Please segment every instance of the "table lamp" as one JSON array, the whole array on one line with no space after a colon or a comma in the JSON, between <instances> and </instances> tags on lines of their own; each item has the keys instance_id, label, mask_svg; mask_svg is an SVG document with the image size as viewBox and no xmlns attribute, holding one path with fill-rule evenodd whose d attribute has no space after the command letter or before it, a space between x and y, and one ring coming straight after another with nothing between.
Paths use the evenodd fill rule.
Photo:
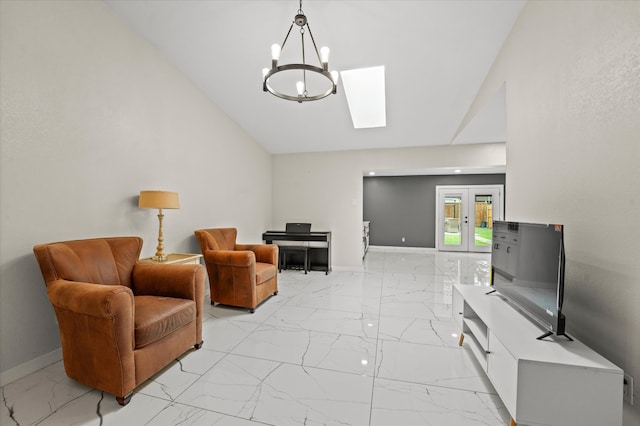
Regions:
<instances>
[{"instance_id":1,"label":"table lamp","mask_svg":"<svg viewBox=\"0 0 640 426\"><path fill-rule=\"evenodd\" d=\"M178 193L176 192L152 190L147 190L143 191L140 191L138 208L157 208L159 212L158 217L159 222L158 243L155 255L152 260L159 261L163 261L167 260L167 256L164 252L163 239L163 226L162 228L163 216L162 209L176 209L180 208L179 204Z\"/></svg>"}]
</instances>

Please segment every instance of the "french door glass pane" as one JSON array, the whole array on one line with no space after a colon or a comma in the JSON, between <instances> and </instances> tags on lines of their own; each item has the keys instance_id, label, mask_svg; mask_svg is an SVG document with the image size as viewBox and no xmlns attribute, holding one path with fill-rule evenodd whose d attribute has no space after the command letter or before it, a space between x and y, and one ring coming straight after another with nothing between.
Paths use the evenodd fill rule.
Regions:
<instances>
[{"instance_id":1,"label":"french door glass pane","mask_svg":"<svg viewBox=\"0 0 640 426\"><path fill-rule=\"evenodd\" d=\"M451 246L458 246L462 244L461 222L462 200L462 196L445 196L444 215L445 222L444 227L444 244Z\"/></svg>"},{"instance_id":2,"label":"french door glass pane","mask_svg":"<svg viewBox=\"0 0 640 426\"><path fill-rule=\"evenodd\" d=\"M492 195L484 195L476 194L475 197L474 207L475 211L475 221L474 225L475 229L474 244L477 246L486 246L491 245L492 233L493 208L492 199Z\"/></svg>"}]
</instances>

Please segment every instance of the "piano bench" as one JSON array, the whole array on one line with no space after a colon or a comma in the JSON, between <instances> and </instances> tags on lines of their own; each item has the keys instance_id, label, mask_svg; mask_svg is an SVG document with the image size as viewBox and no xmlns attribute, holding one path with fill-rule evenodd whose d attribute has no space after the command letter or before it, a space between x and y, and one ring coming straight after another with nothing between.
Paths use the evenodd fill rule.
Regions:
<instances>
[{"instance_id":1,"label":"piano bench","mask_svg":"<svg viewBox=\"0 0 640 426\"><path fill-rule=\"evenodd\" d=\"M309 260L309 246L287 245L279 245L279 270L281 273L282 269L287 269L287 254L291 252L302 252L304 257L303 264L303 268L306 275L310 269Z\"/></svg>"}]
</instances>

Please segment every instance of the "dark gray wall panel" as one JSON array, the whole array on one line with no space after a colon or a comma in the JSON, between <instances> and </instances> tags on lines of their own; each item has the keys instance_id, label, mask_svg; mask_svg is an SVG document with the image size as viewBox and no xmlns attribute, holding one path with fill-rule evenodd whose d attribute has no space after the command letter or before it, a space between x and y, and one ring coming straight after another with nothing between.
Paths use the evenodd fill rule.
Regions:
<instances>
[{"instance_id":1,"label":"dark gray wall panel","mask_svg":"<svg viewBox=\"0 0 640 426\"><path fill-rule=\"evenodd\" d=\"M370 231L370 244L380 246L399 246L435 248L435 189L437 185L476 185L505 184L505 174L481 174L479 175L443 175L363 177L363 220L371 220Z\"/></svg>"}]
</instances>

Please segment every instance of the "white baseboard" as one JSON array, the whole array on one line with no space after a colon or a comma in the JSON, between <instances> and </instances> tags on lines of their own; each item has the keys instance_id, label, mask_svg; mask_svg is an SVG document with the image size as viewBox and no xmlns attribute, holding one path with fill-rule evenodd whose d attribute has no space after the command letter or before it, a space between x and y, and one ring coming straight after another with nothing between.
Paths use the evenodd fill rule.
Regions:
<instances>
[{"instance_id":1,"label":"white baseboard","mask_svg":"<svg viewBox=\"0 0 640 426\"><path fill-rule=\"evenodd\" d=\"M374 246L372 245L368 247L370 251L381 252L403 252L426 253L432 253L437 251L435 248L419 247L391 246Z\"/></svg>"},{"instance_id":2,"label":"white baseboard","mask_svg":"<svg viewBox=\"0 0 640 426\"><path fill-rule=\"evenodd\" d=\"M352 266L354 267L348 266L332 266L332 271L338 271L355 272L353 271L358 272L364 271L364 267L362 266Z\"/></svg>"},{"instance_id":3,"label":"white baseboard","mask_svg":"<svg viewBox=\"0 0 640 426\"><path fill-rule=\"evenodd\" d=\"M55 362L62 360L62 352L60 348L34 359L10 369L1 373L0 374L0 386L4 386L50 365Z\"/></svg>"}]
</instances>

